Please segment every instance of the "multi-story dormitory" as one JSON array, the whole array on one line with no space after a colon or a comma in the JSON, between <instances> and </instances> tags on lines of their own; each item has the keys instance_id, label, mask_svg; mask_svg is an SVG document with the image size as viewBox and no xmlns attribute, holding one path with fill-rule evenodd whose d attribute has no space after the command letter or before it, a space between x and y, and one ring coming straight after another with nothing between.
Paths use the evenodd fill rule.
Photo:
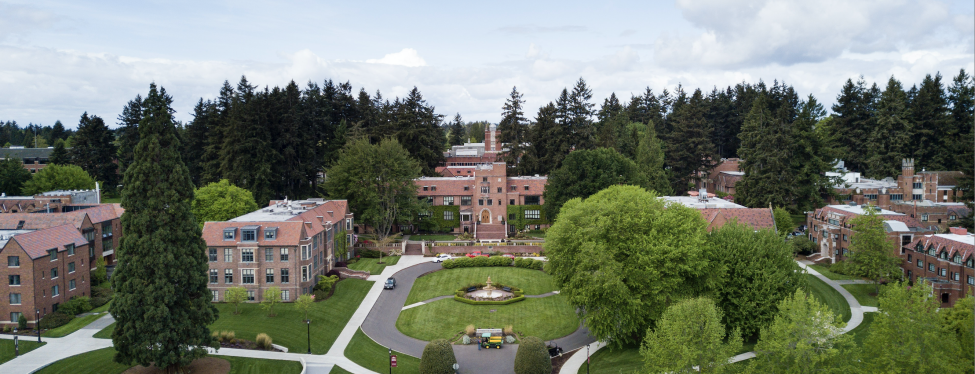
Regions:
<instances>
[{"instance_id":1,"label":"multi-story dormitory","mask_svg":"<svg viewBox=\"0 0 975 374\"><path fill-rule=\"evenodd\" d=\"M227 289L234 287L244 287L247 291L249 301L260 302L264 290L270 287L280 287L283 301L294 301L299 295L312 293L319 275L323 275L333 268L338 256L346 251L336 251L339 246L351 247L354 243L353 226L355 221L346 200L327 200L314 199L271 201L269 206L224 222L206 222L203 231L203 237L207 245L207 254L209 263L208 280L213 301L223 301Z\"/></svg>"},{"instance_id":2,"label":"multi-story dormitory","mask_svg":"<svg viewBox=\"0 0 975 374\"><path fill-rule=\"evenodd\" d=\"M948 234L934 234L918 236L912 241L901 247L899 256L903 259L902 265L906 279L913 282L925 281L932 285L934 296L939 298L942 307L951 307L958 300L972 294L975 289L975 235L968 233L966 229L953 227Z\"/></svg>"}]
</instances>

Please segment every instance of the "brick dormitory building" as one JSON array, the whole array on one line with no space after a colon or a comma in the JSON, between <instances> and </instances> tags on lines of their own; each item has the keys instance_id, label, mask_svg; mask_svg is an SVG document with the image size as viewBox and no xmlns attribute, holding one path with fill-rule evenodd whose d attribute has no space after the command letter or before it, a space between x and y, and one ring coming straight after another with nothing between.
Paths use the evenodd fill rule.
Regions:
<instances>
[{"instance_id":1,"label":"brick dormitory building","mask_svg":"<svg viewBox=\"0 0 975 374\"><path fill-rule=\"evenodd\" d=\"M282 289L282 301L292 301L302 294L309 294L318 280L317 275L323 275L332 269L337 258L355 243L352 228L355 222L346 200L309 199L292 201L288 200L270 202L269 206L227 221L219 222L206 222L203 231L203 237L207 245L207 254L209 263L208 280L213 301L223 301L227 288L242 287L246 289L249 301L261 301L264 290L273 286Z\"/></svg>"}]
</instances>

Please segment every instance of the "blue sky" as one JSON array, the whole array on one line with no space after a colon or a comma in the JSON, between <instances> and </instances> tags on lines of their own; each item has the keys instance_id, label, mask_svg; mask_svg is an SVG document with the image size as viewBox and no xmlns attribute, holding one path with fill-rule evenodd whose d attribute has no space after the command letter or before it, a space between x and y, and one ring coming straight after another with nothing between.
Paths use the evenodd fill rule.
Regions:
<instances>
[{"instance_id":1,"label":"blue sky","mask_svg":"<svg viewBox=\"0 0 975 374\"><path fill-rule=\"evenodd\" d=\"M705 88L776 79L792 84L802 94L812 94L829 107L845 80L862 75L881 84L892 74L909 86L927 74L939 71L949 79L962 68L975 71L975 12L971 1L858 1L842 0L796 1L684 0L673 2L592 1L497 1L472 4L453 1L293 2L247 1L0 1L0 120L51 124L58 119L73 128L84 111L104 117L112 126L126 101L145 91L152 80L165 87L174 97L178 120L191 121L191 108L199 98L214 98L224 80L235 82L243 75L261 87L330 79L381 92L387 98L403 95L415 85L442 115L462 114L466 120L499 120L502 103L513 85L525 94L529 116L581 76L589 82L598 104L613 91L625 99L649 86L657 92L677 86Z\"/></svg>"}]
</instances>

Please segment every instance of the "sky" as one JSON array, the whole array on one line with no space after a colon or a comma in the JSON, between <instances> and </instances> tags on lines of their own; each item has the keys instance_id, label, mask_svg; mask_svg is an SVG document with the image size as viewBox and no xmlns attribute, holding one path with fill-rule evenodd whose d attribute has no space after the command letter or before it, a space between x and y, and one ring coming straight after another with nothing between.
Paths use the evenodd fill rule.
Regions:
<instances>
[{"instance_id":1,"label":"sky","mask_svg":"<svg viewBox=\"0 0 975 374\"><path fill-rule=\"evenodd\" d=\"M828 0L806 1L777 0L579 1L495 1L474 3L451 1L388 1L354 2L296 1L98 1L0 0L0 120L50 125L57 120L74 129L83 111L103 117L113 128L126 101L147 92L150 81L164 87L173 97L177 120L192 121L192 108L198 100L215 98L223 81L238 82L242 75L259 87L323 81L350 82L355 90L380 91L385 98L403 97L414 86L449 120L457 112L466 120L499 121L503 104L514 86L523 94L528 118L581 77L588 82L597 105L614 92L625 101L649 87L657 93L681 85L687 90L721 88L738 83L779 80L795 87L801 96L812 94L829 109L846 80L862 77L883 87L892 74L908 87L939 71L947 83L962 69L975 72L975 6L972 1L910 0Z\"/></svg>"}]
</instances>

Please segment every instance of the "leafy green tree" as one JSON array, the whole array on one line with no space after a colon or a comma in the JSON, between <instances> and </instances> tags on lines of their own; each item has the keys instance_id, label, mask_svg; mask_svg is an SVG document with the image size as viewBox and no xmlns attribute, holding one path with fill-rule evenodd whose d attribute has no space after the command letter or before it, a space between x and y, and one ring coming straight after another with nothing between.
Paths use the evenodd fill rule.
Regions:
<instances>
[{"instance_id":1,"label":"leafy green tree","mask_svg":"<svg viewBox=\"0 0 975 374\"><path fill-rule=\"evenodd\" d=\"M419 370L420 374L454 374L453 365L457 362L451 345L446 339L437 339L428 343L424 349L421 358Z\"/></svg>"},{"instance_id":2,"label":"leafy green tree","mask_svg":"<svg viewBox=\"0 0 975 374\"><path fill-rule=\"evenodd\" d=\"M546 345L541 339L533 336L520 338L518 349L514 361L514 372L517 374L550 374L552 370L551 358Z\"/></svg>"},{"instance_id":3,"label":"leafy green tree","mask_svg":"<svg viewBox=\"0 0 975 374\"><path fill-rule=\"evenodd\" d=\"M973 360L975 360L975 336L972 335L975 330L973 311L975 308L975 299L970 295L962 299L957 300L952 308L943 308L939 313L944 313L944 322L948 329L952 331L956 336L960 346L963 360L968 367L965 371L972 371Z\"/></svg>"},{"instance_id":4,"label":"leafy green tree","mask_svg":"<svg viewBox=\"0 0 975 374\"><path fill-rule=\"evenodd\" d=\"M370 144L367 139L352 140L342 151L339 158L326 173L327 177L324 186L327 195L333 198L349 200L350 209L357 213L361 220L374 228L380 239L388 237L394 224L411 220L418 212L418 201L416 197L416 187L413 180L420 175L421 167L396 140L387 138L376 144Z\"/></svg>"},{"instance_id":5,"label":"leafy green tree","mask_svg":"<svg viewBox=\"0 0 975 374\"><path fill-rule=\"evenodd\" d=\"M651 373L667 372L672 373L725 373L730 358L740 350L743 344L740 332L736 329L727 334L727 343L725 326L721 323L722 313L709 298L694 298L681 301L667 308L659 320L655 329L648 329L640 351L645 364L643 371Z\"/></svg>"},{"instance_id":6,"label":"leafy green tree","mask_svg":"<svg viewBox=\"0 0 975 374\"><path fill-rule=\"evenodd\" d=\"M26 182L31 180L32 175L28 170L24 168L22 161L18 158L13 158L6 156L0 159L0 192L4 193L9 196L15 196L20 195Z\"/></svg>"},{"instance_id":7,"label":"leafy green tree","mask_svg":"<svg viewBox=\"0 0 975 374\"><path fill-rule=\"evenodd\" d=\"M62 139L58 139L54 144L54 148L49 159L50 164L62 165L66 165L71 164L70 156L65 146L65 141Z\"/></svg>"},{"instance_id":8,"label":"leafy green tree","mask_svg":"<svg viewBox=\"0 0 975 374\"><path fill-rule=\"evenodd\" d=\"M117 319L112 338L116 352L115 362L129 364L135 362L145 366L152 364L172 372L207 354L207 347L217 345L207 326L217 320L218 312L211 302L211 295L208 289L206 245L189 205L193 197L193 188L186 167L181 160L176 125L171 107L172 99L163 88L158 89L152 84L143 103L143 118L139 124L140 140L134 152L134 161L126 171L121 205L126 211L121 220L123 235L118 253L118 264L112 278L115 295L109 311Z\"/></svg>"},{"instance_id":9,"label":"leafy green tree","mask_svg":"<svg viewBox=\"0 0 975 374\"><path fill-rule=\"evenodd\" d=\"M699 294L714 285L713 273L707 258L706 223L698 211L678 204L666 205L656 194L635 186L618 186L614 185L585 199L575 198L564 204L558 221L547 231L546 254L549 259L548 270L569 302L578 307L577 312L594 338L606 341L614 347L638 343L660 317L666 307L674 300Z\"/></svg>"},{"instance_id":10,"label":"leafy green tree","mask_svg":"<svg viewBox=\"0 0 975 374\"><path fill-rule=\"evenodd\" d=\"M466 131L463 120L460 114L456 112L454 119L448 126L449 130L448 141L448 146L463 145L466 141Z\"/></svg>"},{"instance_id":11,"label":"leafy green tree","mask_svg":"<svg viewBox=\"0 0 975 374\"><path fill-rule=\"evenodd\" d=\"M225 221L256 210L258 207L251 192L233 185L227 179L223 179L218 182L208 184L203 187L196 189L194 199L192 203L192 212L201 227L208 221Z\"/></svg>"},{"instance_id":12,"label":"leafy green tree","mask_svg":"<svg viewBox=\"0 0 975 374\"><path fill-rule=\"evenodd\" d=\"M95 189L95 182L89 174L76 165L48 165L34 174L32 178L24 183L22 188L24 194L32 195L48 191L59 190L74 190Z\"/></svg>"},{"instance_id":13,"label":"leafy green tree","mask_svg":"<svg viewBox=\"0 0 975 374\"><path fill-rule=\"evenodd\" d=\"M888 285L879 299L879 308L882 312L878 313L863 344L864 369L869 372L896 373L958 373L967 365L962 360L959 343L952 330L943 323L943 316L939 315L940 298L932 296L932 287L925 282L917 282L912 286L900 282Z\"/></svg>"},{"instance_id":14,"label":"leafy green tree","mask_svg":"<svg viewBox=\"0 0 975 374\"><path fill-rule=\"evenodd\" d=\"M794 231L796 226L792 219L792 218L788 211L782 208L776 208L772 210L776 229L779 235L784 236Z\"/></svg>"},{"instance_id":15,"label":"leafy green tree","mask_svg":"<svg viewBox=\"0 0 975 374\"><path fill-rule=\"evenodd\" d=\"M528 123L524 116L522 94L518 92L516 87L513 87L509 97L506 101L503 107L502 118L497 128L499 132L499 142L504 143L508 150L504 152L502 158L507 164L509 168L514 168L513 175L519 175L524 174L522 168L519 163L525 152L525 144L528 139Z\"/></svg>"},{"instance_id":16,"label":"leafy green tree","mask_svg":"<svg viewBox=\"0 0 975 374\"><path fill-rule=\"evenodd\" d=\"M69 152L72 163L80 167L94 178L103 184L102 188L110 193L116 191L119 180L118 167L116 163L117 152L112 132L100 117L84 113L81 118L78 129L72 140L72 146Z\"/></svg>"},{"instance_id":17,"label":"leafy green tree","mask_svg":"<svg viewBox=\"0 0 975 374\"><path fill-rule=\"evenodd\" d=\"M584 150L571 152L564 160L562 166L551 173L543 195L545 203L546 217L557 218L562 205L573 198L585 198L613 185L624 184L640 186L646 186L648 182L644 173L632 160L628 159L612 149L602 148L594 150Z\"/></svg>"},{"instance_id":18,"label":"leafy green tree","mask_svg":"<svg viewBox=\"0 0 975 374\"><path fill-rule=\"evenodd\" d=\"M723 311L723 323L730 328L740 329L744 337L754 337L760 330L771 323L778 311L777 304L791 295L805 284L803 276L793 259L792 247L771 230L761 230L757 232L743 224L731 222L712 232L708 239L710 246L712 261L720 267L720 274L718 284L714 289L714 301Z\"/></svg>"},{"instance_id":19,"label":"leafy green tree","mask_svg":"<svg viewBox=\"0 0 975 374\"><path fill-rule=\"evenodd\" d=\"M298 296L294 303L295 308L304 314L305 320L306 322L308 319L308 312L313 304L314 300L312 296L307 294Z\"/></svg>"},{"instance_id":20,"label":"leafy green tree","mask_svg":"<svg viewBox=\"0 0 975 374\"><path fill-rule=\"evenodd\" d=\"M749 362L748 373L778 373L801 374L824 373L850 373L853 368L848 365L854 361L850 359L855 347L851 334L844 334L845 323L824 304L818 302L816 298L800 289L777 304L778 313L771 324L761 329L761 336L755 348L756 357Z\"/></svg>"},{"instance_id":21,"label":"leafy green tree","mask_svg":"<svg viewBox=\"0 0 975 374\"><path fill-rule=\"evenodd\" d=\"M902 260L895 254L896 246L888 240L884 226L883 217L876 214L873 209L865 209L867 213L858 216L851 220L851 225L854 231L850 239L850 256L848 260L852 268L851 274L874 280L878 295L880 280L900 280L902 273L901 266Z\"/></svg>"},{"instance_id":22,"label":"leafy green tree","mask_svg":"<svg viewBox=\"0 0 975 374\"><path fill-rule=\"evenodd\" d=\"M636 157L634 160L645 176L647 184L643 186L649 190L655 191L660 196L668 196L672 194L669 175L664 167L665 158L663 149L664 143L657 138L652 122L647 128L636 149Z\"/></svg>"},{"instance_id":23,"label":"leafy green tree","mask_svg":"<svg viewBox=\"0 0 975 374\"><path fill-rule=\"evenodd\" d=\"M274 305L280 302L282 293L281 289L278 287L271 287L264 290L261 304L264 309L268 310L268 316L271 317L275 316L273 309Z\"/></svg>"},{"instance_id":24,"label":"leafy green tree","mask_svg":"<svg viewBox=\"0 0 975 374\"><path fill-rule=\"evenodd\" d=\"M233 304L235 308L234 314L239 314L239 304L247 300L248 295L246 289L238 286L229 288L225 291L224 300L228 303Z\"/></svg>"},{"instance_id":25,"label":"leafy green tree","mask_svg":"<svg viewBox=\"0 0 975 374\"><path fill-rule=\"evenodd\" d=\"M102 257L98 257L95 262L95 266L90 272L91 281L93 285L99 285L106 281L107 275L106 260Z\"/></svg>"}]
</instances>

